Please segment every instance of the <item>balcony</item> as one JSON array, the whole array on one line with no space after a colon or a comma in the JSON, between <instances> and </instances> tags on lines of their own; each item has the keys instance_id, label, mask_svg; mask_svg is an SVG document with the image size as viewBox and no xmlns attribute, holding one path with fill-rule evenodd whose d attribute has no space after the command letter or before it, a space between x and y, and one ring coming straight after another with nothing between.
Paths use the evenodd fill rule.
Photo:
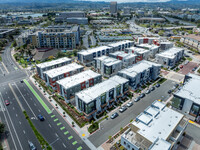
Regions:
<instances>
[{"instance_id":1,"label":"balcony","mask_svg":"<svg viewBox=\"0 0 200 150\"><path fill-rule=\"evenodd\" d=\"M85 116L89 116L98 111L96 110L98 109L94 110L90 113L88 114L84 112L83 112Z\"/></svg>"},{"instance_id":2,"label":"balcony","mask_svg":"<svg viewBox=\"0 0 200 150\"><path fill-rule=\"evenodd\" d=\"M105 108L103 107L107 106L107 103L106 103L102 105L101 104L101 108Z\"/></svg>"}]
</instances>

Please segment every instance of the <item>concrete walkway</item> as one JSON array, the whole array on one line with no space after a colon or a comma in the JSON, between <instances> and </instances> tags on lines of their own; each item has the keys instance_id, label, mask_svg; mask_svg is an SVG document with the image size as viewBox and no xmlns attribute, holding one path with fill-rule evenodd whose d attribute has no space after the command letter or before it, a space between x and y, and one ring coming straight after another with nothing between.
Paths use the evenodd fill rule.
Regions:
<instances>
[{"instance_id":1,"label":"concrete walkway","mask_svg":"<svg viewBox=\"0 0 200 150\"><path fill-rule=\"evenodd\" d=\"M79 136L87 145L90 149L97 149L87 138L88 138L90 134L87 130L88 125L82 128L79 127L67 113L66 112L64 117L63 115L63 112L65 112L53 98L52 97L50 101L49 96L50 96L47 92L43 93L43 91L44 91L42 87L41 86L40 88L38 83L35 83L35 79L31 76L30 75L30 80L39 90L48 101L54 108L54 110L56 110L63 118L71 127ZM72 122L74 122L74 127L72 126ZM100 150L101 150L101 148L97 148Z\"/></svg>"}]
</instances>

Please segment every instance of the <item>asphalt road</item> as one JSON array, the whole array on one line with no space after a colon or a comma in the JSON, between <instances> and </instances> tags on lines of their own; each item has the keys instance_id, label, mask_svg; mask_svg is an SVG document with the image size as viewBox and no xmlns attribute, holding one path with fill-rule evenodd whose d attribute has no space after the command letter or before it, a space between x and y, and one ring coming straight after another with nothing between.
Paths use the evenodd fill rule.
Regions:
<instances>
[{"instance_id":1,"label":"asphalt road","mask_svg":"<svg viewBox=\"0 0 200 150\"><path fill-rule=\"evenodd\" d=\"M189 123L185 131L186 131L187 134L192 137L194 141L198 144L200 144L200 128L190 123Z\"/></svg>"},{"instance_id":2,"label":"asphalt road","mask_svg":"<svg viewBox=\"0 0 200 150\"><path fill-rule=\"evenodd\" d=\"M108 140L108 137L113 135L119 131L121 127L123 127L127 125L130 121L130 120L135 119L137 115L138 115L145 110L144 109L151 105L154 100L156 100L161 99L165 101L166 100L169 98L168 90L172 88L175 83L174 81L168 80L162 84L159 88L157 88L149 94L144 97L144 98L137 102L134 102L134 105L126 110L124 113L119 113L119 111L117 109L116 111L119 115L117 118L113 119L113 120L109 118L108 120L103 121L100 125L101 130L98 131L89 137L89 140L97 147L98 147L102 144L107 140Z\"/></svg>"},{"instance_id":3,"label":"asphalt road","mask_svg":"<svg viewBox=\"0 0 200 150\"><path fill-rule=\"evenodd\" d=\"M5 86L1 86L0 93L0 98L1 110L0 115L2 122L6 123L6 127L7 137L6 137L9 144L9 148L12 150L25 150L29 149L28 142L28 140L32 141L37 148L38 150L42 149L40 147L40 145L33 132L23 113L10 88L8 85L3 85ZM11 103L10 104L9 106L5 106L5 100L7 100Z\"/></svg>"}]
</instances>

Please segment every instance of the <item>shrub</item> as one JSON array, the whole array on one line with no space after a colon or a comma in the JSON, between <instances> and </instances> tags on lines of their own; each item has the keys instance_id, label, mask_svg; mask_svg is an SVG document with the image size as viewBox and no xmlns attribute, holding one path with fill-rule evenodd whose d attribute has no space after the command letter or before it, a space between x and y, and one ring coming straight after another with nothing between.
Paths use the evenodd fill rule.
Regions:
<instances>
[{"instance_id":1,"label":"shrub","mask_svg":"<svg viewBox=\"0 0 200 150\"><path fill-rule=\"evenodd\" d=\"M88 127L88 132L91 133L92 133L98 129L99 129L99 125L98 122L94 122L96 123L92 123L92 125L90 125L89 129Z\"/></svg>"}]
</instances>

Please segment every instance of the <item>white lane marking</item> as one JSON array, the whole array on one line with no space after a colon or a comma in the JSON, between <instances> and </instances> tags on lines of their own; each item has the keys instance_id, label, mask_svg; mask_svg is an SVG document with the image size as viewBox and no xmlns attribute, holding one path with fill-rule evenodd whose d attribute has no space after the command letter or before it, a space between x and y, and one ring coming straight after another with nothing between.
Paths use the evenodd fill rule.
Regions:
<instances>
[{"instance_id":1,"label":"white lane marking","mask_svg":"<svg viewBox=\"0 0 200 150\"><path fill-rule=\"evenodd\" d=\"M63 143L62 143L65 148L66 148L66 145Z\"/></svg>"},{"instance_id":2,"label":"white lane marking","mask_svg":"<svg viewBox=\"0 0 200 150\"><path fill-rule=\"evenodd\" d=\"M8 70L2 61L2 64L5 69L8 74L9 72Z\"/></svg>"},{"instance_id":3,"label":"white lane marking","mask_svg":"<svg viewBox=\"0 0 200 150\"><path fill-rule=\"evenodd\" d=\"M21 124L21 122L19 121L20 126Z\"/></svg>"},{"instance_id":4,"label":"white lane marking","mask_svg":"<svg viewBox=\"0 0 200 150\"><path fill-rule=\"evenodd\" d=\"M35 102L34 105L36 106Z\"/></svg>"},{"instance_id":5,"label":"white lane marking","mask_svg":"<svg viewBox=\"0 0 200 150\"><path fill-rule=\"evenodd\" d=\"M58 137L58 135L59 134L55 133L56 137Z\"/></svg>"},{"instance_id":6,"label":"white lane marking","mask_svg":"<svg viewBox=\"0 0 200 150\"><path fill-rule=\"evenodd\" d=\"M41 112L39 109L37 110L40 112Z\"/></svg>"},{"instance_id":7,"label":"white lane marking","mask_svg":"<svg viewBox=\"0 0 200 150\"><path fill-rule=\"evenodd\" d=\"M16 113L16 117L18 117L18 115Z\"/></svg>"},{"instance_id":8,"label":"white lane marking","mask_svg":"<svg viewBox=\"0 0 200 150\"><path fill-rule=\"evenodd\" d=\"M51 125L49 124L50 129L51 127Z\"/></svg>"},{"instance_id":9,"label":"white lane marking","mask_svg":"<svg viewBox=\"0 0 200 150\"><path fill-rule=\"evenodd\" d=\"M23 148L20 141L15 129L15 128L12 121L9 113L6 107L5 107L7 111L8 117L10 121L13 128L15 134L20 146L21 150L23 150ZM10 131L13 142L16 149L17 150L16 144L13 137L10 127L8 123L7 118L4 113L5 112L3 112L5 119L7 123L7 125ZM0 92L1 99L3 100L2 94ZM0 101L1 105L2 105L2 104ZM4 106L6 105L4 104L3 104Z\"/></svg>"},{"instance_id":10,"label":"white lane marking","mask_svg":"<svg viewBox=\"0 0 200 150\"><path fill-rule=\"evenodd\" d=\"M25 130L23 130L24 134L26 133Z\"/></svg>"},{"instance_id":11,"label":"white lane marking","mask_svg":"<svg viewBox=\"0 0 200 150\"><path fill-rule=\"evenodd\" d=\"M13 106L13 110L15 110L15 108Z\"/></svg>"}]
</instances>

